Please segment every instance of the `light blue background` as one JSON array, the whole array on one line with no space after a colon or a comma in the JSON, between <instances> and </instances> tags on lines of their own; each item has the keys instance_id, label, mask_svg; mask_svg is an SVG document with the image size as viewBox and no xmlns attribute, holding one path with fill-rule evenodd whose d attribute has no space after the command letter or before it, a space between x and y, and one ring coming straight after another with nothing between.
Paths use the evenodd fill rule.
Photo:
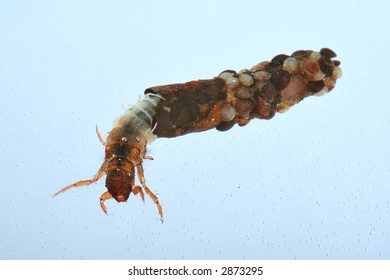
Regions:
<instances>
[{"instance_id":1,"label":"light blue background","mask_svg":"<svg viewBox=\"0 0 390 280\"><path fill-rule=\"evenodd\" d=\"M390 259L389 108L390 99L389 8L385 1L284 1L0 1L0 187L0 259ZM52 199L53 192L75 181L92 178L102 162L104 149L95 135L95 124L105 136L115 119L122 114L126 106L137 101L147 87L215 76L223 70L248 68L281 53L289 54L298 49L318 49L328 46L337 52L344 74L334 90L326 96L308 98L284 114L278 114L270 121L254 120L245 127L235 127L227 132L210 131L172 139L158 139L148 149L155 160L144 162L146 180L150 188L157 193L164 208L165 223L159 223L156 207L150 199L143 205L139 197L130 197L128 203L106 202L110 216L105 216L99 207L99 196L105 191L104 179L91 186L73 190Z\"/></svg>"}]
</instances>

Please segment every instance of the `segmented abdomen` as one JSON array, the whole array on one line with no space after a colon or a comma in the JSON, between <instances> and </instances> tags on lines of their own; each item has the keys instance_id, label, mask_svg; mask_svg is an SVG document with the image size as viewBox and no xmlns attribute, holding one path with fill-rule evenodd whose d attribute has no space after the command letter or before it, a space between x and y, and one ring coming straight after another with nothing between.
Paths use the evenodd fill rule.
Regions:
<instances>
[{"instance_id":1,"label":"segmented abdomen","mask_svg":"<svg viewBox=\"0 0 390 280\"><path fill-rule=\"evenodd\" d=\"M156 136L152 132L153 118L155 113L156 106L161 98L157 95L153 94L148 94L141 99L134 105L128 108L124 114L117 120L116 120L110 133L107 139L108 144L112 143L117 142L125 141L130 144L132 143L143 146L155 140Z\"/></svg>"},{"instance_id":2,"label":"segmented abdomen","mask_svg":"<svg viewBox=\"0 0 390 280\"><path fill-rule=\"evenodd\" d=\"M146 149L147 144L154 140L156 136L152 134L152 124L156 106L159 100L158 95L146 95L143 99L139 100L134 106L128 108L124 114L116 120L110 133L107 138L105 153L105 162L107 163L106 172L106 186L110 194L118 201L126 201L134 187L135 166L140 165L146 153Z\"/></svg>"}]
</instances>

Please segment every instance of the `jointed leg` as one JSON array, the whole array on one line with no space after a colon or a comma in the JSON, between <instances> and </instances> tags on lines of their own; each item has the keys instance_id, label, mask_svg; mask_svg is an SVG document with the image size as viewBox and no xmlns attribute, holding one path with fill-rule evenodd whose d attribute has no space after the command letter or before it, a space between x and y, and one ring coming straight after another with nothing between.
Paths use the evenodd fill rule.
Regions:
<instances>
[{"instance_id":1,"label":"jointed leg","mask_svg":"<svg viewBox=\"0 0 390 280\"><path fill-rule=\"evenodd\" d=\"M54 194L53 196L57 196L57 195L66 191L71 188L75 187L86 186L91 184L99 180L105 173L106 165L107 165L105 161L101 166L99 170L92 179L86 180L82 180L70 185L63 188Z\"/></svg>"},{"instance_id":2,"label":"jointed leg","mask_svg":"<svg viewBox=\"0 0 390 280\"><path fill-rule=\"evenodd\" d=\"M105 207L104 201L112 198L112 196L108 191L104 193L103 193L100 198L100 205L105 214L108 215L106 205ZM139 192L143 202L144 200L144 195L141 187L137 186L131 191L135 194L133 195L137 195Z\"/></svg>"},{"instance_id":3,"label":"jointed leg","mask_svg":"<svg viewBox=\"0 0 390 280\"><path fill-rule=\"evenodd\" d=\"M100 141L103 145L104 146L106 146L106 143L103 139L99 131L98 132L98 127L96 124L96 132L98 137Z\"/></svg>"},{"instance_id":4,"label":"jointed leg","mask_svg":"<svg viewBox=\"0 0 390 280\"><path fill-rule=\"evenodd\" d=\"M100 205L105 214L108 215L107 213L107 209L104 203L104 201L109 199L113 197L112 196L108 191L104 193L103 193L100 198Z\"/></svg>"},{"instance_id":5,"label":"jointed leg","mask_svg":"<svg viewBox=\"0 0 390 280\"><path fill-rule=\"evenodd\" d=\"M146 155L145 154L144 159L153 160L155 159L151 156L147 155Z\"/></svg>"},{"instance_id":6,"label":"jointed leg","mask_svg":"<svg viewBox=\"0 0 390 280\"><path fill-rule=\"evenodd\" d=\"M156 205L157 206L160 218L160 219L163 223L163 215L162 208L156 196L147 186L145 182L143 169L142 164L139 164L135 167L137 167L137 172L139 180L144 188L146 193L149 195Z\"/></svg>"},{"instance_id":7,"label":"jointed leg","mask_svg":"<svg viewBox=\"0 0 390 280\"><path fill-rule=\"evenodd\" d=\"M140 193L141 198L144 203L144 194L142 188L138 186L137 186L133 188L132 191L134 195L138 195L136 194Z\"/></svg>"}]
</instances>

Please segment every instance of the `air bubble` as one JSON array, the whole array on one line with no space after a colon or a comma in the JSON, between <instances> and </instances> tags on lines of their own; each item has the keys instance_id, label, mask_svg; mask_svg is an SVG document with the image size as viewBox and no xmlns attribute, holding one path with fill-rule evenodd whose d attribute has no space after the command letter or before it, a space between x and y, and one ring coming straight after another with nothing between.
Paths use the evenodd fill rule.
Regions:
<instances>
[{"instance_id":1,"label":"air bubble","mask_svg":"<svg viewBox=\"0 0 390 280\"><path fill-rule=\"evenodd\" d=\"M126 137L122 137L121 141L122 140L124 142L128 141L127 140L127 138Z\"/></svg>"},{"instance_id":2,"label":"air bubble","mask_svg":"<svg viewBox=\"0 0 390 280\"><path fill-rule=\"evenodd\" d=\"M138 143L140 140L140 138L139 137L135 137L135 139Z\"/></svg>"}]
</instances>

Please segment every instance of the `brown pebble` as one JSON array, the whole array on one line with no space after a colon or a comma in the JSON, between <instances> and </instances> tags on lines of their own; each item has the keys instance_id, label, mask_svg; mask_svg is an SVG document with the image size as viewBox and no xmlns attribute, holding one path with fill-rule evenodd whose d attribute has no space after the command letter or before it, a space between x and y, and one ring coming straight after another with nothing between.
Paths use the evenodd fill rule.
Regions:
<instances>
[{"instance_id":1,"label":"brown pebble","mask_svg":"<svg viewBox=\"0 0 390 280\"><path fill-rule=\"evenodd\" d=\"M310 92L315 93L316 93L322 90L324 86L324 82L322 80L320 81L310 81L307 86L310 91Z\"/></svg>"},{"instance_id":2,"label":"brown pebble","mask_svg":"<svg viewBox=\"0 0 390 280\"><path fill-rule=\"evenodd\" d=\"M284 60L288 58L290 56L283 54L278 54L280 55L276 55L271 61L272 64L279 65L283 65Z\"/></svg>"},{"instance_id":3,"label":"brown pebble","mask_svg":"<svg viewBox=\"0 0 390 280\"><path fill-rule=\"evenodd\" d=\"M320 65L316 60L312 59L307 59L306 62L305 60L301 66L301 69L302 73L306 79L308 79L312 81L318 81L324 78L325 76L323 72L322 73Z\"/></svg>"},{"instance_id":4,"label":"brown pebble","mask_svg":"<svg viewBox=\"0 0 390 280\"><path fill-rule=\"evenodd\" d=\"M276 111L276 103L272 104L266 103L257 103L255 107L256 115L257 113L256 117L260 119L270 119L275 115Z\"/></svg>"},{"instance_id":5,"label":"brown pebble","mask_svg":"<svg viewBox=\"0 0 390 280\"><path fill-rule=\"evenodd\" d=\"M298 57L302 57L310 55L313 52L309 50L297 50L299 51L295 51L294 54L293 52L291 56L296 58Z\"/></svg>"},{"instance_id":6,"label":"brown pebble","mask_svg":"<svg viewBox=\"0 0 390 280\"><path fill-rule=\"evenodd\" d=\"M333 65L331 61L328 61L324 59L322 59L318 61L321 71L327 76L331 76L333 72Z\"/></svg>"},{"instance_id":7,"label":"brown pebble","mask_svg":"<svg viewBox=\"0 0 390 280\"><path fill-rule=\"evenodd\" d=\"M250 93L249 88L248 86L239 86L234 89L234 96L241 99L246 99L250 97Z\"/></svg>"},{"instance_id":8,"label":"brown pebble","mask_svg":"<svg viewBox=\"0 0 390 280\"><path fill-rule=\"evenodd\" d=\"M273 85L270 81L264 81L266 82L256 84L257 88L253 96L254 97L255 105L254 111L257 118L264 119L268 119L272 118L275 114L277 101L278 100L277 93Z\"/></svg>"},{"instance_id":9,"label":"brown pebble","mask_svg":"<svg viewBox=\"0 0 390 280\"><path fill-rule=\"evenodd\" d=\"M233 119L232 121L226 122L221 122L216 128L217 130L222 131L226 131L233 127L235 125L235 121Z\"/></svg>"},{"instance_id":10,"label":"brown pebble","mask_svg":"<svg viewBox=\"0 0 390 280\"><path fill-rule=\"evenodd\" d=\"M273 72L271 76L270 80L273 84L274 85L276 90L282 90L288 86L290 82L290 75L287 71L283 70L278 70L274 72Z\"/></svg>"},{"instance_id":11,"label":"brown pebble","mask_svg":"<svg viewBox=\"0 0 390 280\"><path fill-rule=\"evenodd\" d=\"M253 95L255 102L273 102L277 100L276 96L277 94L273 84L269 81L261 81L263 82L258 82L256 85L256 90Z\"/></svg>"},{"instance_id":12,"label":"brown pebble","mask_svg":"<svg viewBox=\"0 0 390 280\"><path fill-rule=\"evenodd\" d=\"M337 56L335 52L332 50L328 48L323 48L320 50L320 54L330 58L336 57Z\"/></svg>"},{"instance_id":13,"label":"brown pebble","mask_svg":"<svg viewBox=\"0 0 390 280\"><path fill-rule=\"evenodd\" d=\"M249 115L253 109L254 107L254 103L252 100L246 99L237 99L235 103L235 108L238 115L243 115L241 116Z\"/></svg>"},{"instance_id":14,"label":"brown pebble","mask_svg":"<svg viewBox=\"0 0 390 280\"><path fill-rule=\"evenodd\" d=\"M240 118L242 119L237 119L237 124L242 127L243 126L247 125L250 121L250 119L248 118Z\"/></svg>"},{"instance_id":15,"label":"brown pebble","mask_svg":"<svg viewBox=\"0 0 390 280\"><path fill-rule=\"evenodd\" d=\"M302 67L303 67L305 71L311 74L314 74L320 71L320 67L316 60L310 59L309 59L304 62Z\"/></svg>"}]
</instances>

